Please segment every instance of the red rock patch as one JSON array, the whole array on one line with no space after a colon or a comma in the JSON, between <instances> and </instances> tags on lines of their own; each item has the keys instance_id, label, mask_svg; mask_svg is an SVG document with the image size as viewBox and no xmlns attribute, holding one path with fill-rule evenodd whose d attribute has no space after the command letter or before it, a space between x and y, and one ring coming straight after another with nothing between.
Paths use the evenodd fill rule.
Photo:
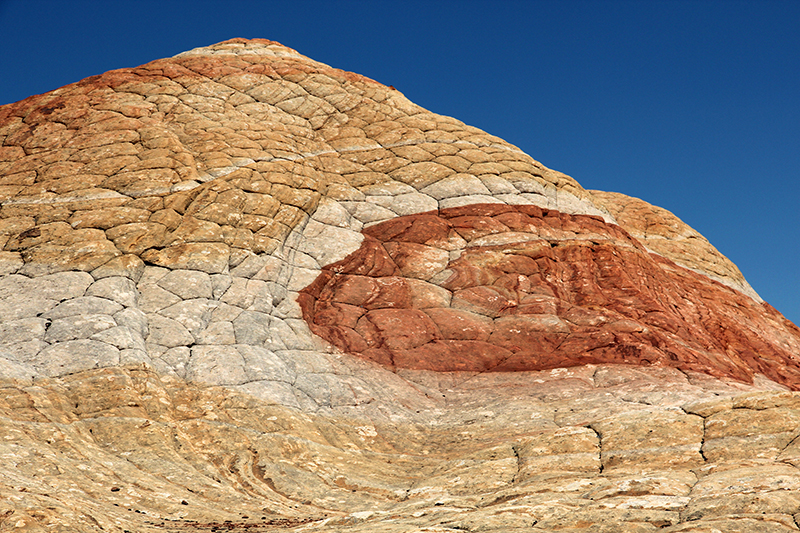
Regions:
<instances>
[{"instance_id":1,"label":"red rock patch","mask_svg":"<svg viewBox=\"0 0 800 533\"><path fill-rule=\"evenodd\" d=\"M800 330L767 304L761 304L721 284L649 252L625 231L594 216L565 214L532 206L475 205L393 219L367 228L361 248L340 262L326 266L317 280L301 292L299 300L305 318L313 332L348 353L392 367L441 371L521 371L604 363L671 366L750 382L755 373L800 390Z\"/></svg>"}]
</instances>

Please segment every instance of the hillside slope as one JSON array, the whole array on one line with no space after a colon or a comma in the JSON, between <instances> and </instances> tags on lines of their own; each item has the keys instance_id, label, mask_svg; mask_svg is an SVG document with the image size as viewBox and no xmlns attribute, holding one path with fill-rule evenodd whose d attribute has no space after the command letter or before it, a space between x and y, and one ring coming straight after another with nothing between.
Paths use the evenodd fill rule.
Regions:
<instances>
[{"instance_id":1,"label":"hillside slope","mask_svg":"<svg viewBox=\"0 0 800 533\"><path fill-rule=\"evenodd\" d=\"M317 62L273 41L235 39L134 68L112 71L0 108L0 432L0 530L27 531L656 531L796 531L800 395L800 330L753 292L736 267L701 236L668 212L624 195L584 190L573 178L548 169L502 139L416 106L391 87Z\"/></svg>"}]
</instances>

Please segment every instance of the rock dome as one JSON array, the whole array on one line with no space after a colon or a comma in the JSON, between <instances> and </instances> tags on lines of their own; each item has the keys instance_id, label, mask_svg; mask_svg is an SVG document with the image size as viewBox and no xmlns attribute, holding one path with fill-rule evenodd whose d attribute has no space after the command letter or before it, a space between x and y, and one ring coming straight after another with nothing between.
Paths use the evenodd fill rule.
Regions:
<instances>
[{"instance_id":1,"label":"rock dome","mask_svg":"<svg viewBox=\"0 0 800 533\"><path fill-rule=\"evenodd\" d=\"M20 531L668 531L796 531L800 510L800 394L800 330L759 297L736 267L703 237L667 211L622 194L588 190L495 136L416 106L392 87L324 65L270 40L234 39L133 68L109 72L0 108L0 431L1 529Z\"/></svg>"}]
</instances>

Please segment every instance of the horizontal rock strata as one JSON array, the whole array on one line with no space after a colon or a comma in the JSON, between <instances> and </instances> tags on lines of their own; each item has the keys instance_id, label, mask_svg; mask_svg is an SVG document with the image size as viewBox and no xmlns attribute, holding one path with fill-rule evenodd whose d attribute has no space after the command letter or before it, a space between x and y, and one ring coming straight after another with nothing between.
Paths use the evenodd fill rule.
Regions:
<instances>
[{"instance_id":1,"label":"horizontal rock strata","mask_svg":"<svg viewBox=\"0 0 800 533\"><path fill-rule=\"evenodd\" d=\"M751 387L694 373L608 365L515 374L511 382L500 374L442 374L420 371L406 376L428 393L412 410L395 408L391 420L380 416L380 407L371 416L347 417L320 416L265 402L223 387L200 387L137 367L90 370L27 385L4 381L0 398L0 454L6 467L0 471L0 528L12 531L390 531L714 531L796 531L800 489L797 446L800 395L778 390L757 392Z\"/></svg>"}]
</instances>

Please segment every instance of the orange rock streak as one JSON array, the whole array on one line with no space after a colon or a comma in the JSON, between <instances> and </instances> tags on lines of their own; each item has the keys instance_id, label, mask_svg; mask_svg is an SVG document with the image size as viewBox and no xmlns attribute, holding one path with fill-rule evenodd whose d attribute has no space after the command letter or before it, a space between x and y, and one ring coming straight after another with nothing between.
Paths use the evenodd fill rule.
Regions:
<instances>
[{"instance_id":1,"label":"orange rock streak","mask_svg":"<svg viewBox=\"0 0 800 533\"><path fill-rule=\"evenodd\" d=\"M395 368L443 371L522 371L605 363L667 366L750 382L756 372L796 390L800 388L800 330L769 305L759 303L719 283L649 252L625 231L596 217L566 214L531 206L474 205L393 219L364 229L365 239L360 249L341 261L325 267L317 280L301 292L299 301L312 331L346 352ZM436 263L446 251L451 260Z\"/></svg>"}]
</instances>

